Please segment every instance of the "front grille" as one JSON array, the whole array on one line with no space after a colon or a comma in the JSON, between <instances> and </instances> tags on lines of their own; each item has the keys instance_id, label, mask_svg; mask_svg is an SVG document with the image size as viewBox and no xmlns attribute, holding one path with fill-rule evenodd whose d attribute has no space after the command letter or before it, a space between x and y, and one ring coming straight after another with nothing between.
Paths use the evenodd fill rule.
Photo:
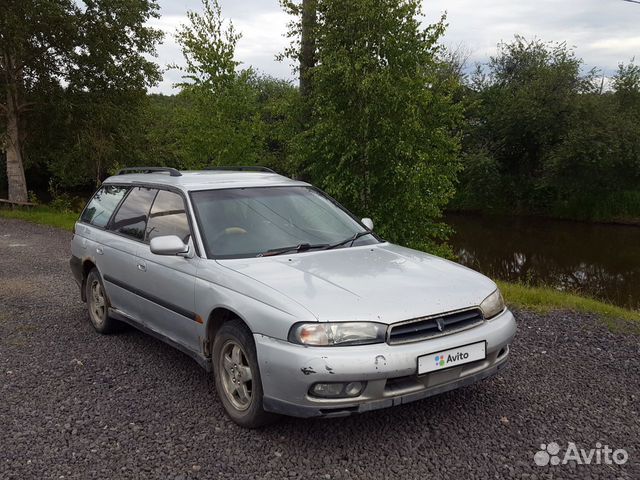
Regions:
<instances>
[{"instance_id":1,"label":"front grille","mask_svg":"<svg viewBox=\"0 0 640 480\"><path fill-rule=\"evenodd\" d=\"M466 310L448 313L406 321L391 325L388 336L388 344L394 344L415 342L456 332L478 325L484 321L482 313L479 309L470 309Z\"/></svg>"}]
</instances>

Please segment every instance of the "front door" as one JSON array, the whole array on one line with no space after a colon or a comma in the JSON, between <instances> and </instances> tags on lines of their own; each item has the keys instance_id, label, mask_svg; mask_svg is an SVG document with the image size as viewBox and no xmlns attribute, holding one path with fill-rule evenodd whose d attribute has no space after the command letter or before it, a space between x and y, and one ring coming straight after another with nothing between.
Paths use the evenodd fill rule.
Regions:
<instances>
[{"instance_id":1,"label":"front door","mask_svg":"<svg viewBox=\"0 0 640 480\"><path fill-rule=\"evenodd\" d=\"M193 248L190 229L183 198L179 194L166 190L159 190L150 212L146 230L145 242L138 251L136 275L138 282L147 294L143 304L145 326L194 351L199 352L199 336L203 335L203 326L196 317L194 312L195 302L195 282L198 257L188 258L180 256L154 255L150 250L149 243L155 236L176 235Z\"/></svg>"}]
</instances>

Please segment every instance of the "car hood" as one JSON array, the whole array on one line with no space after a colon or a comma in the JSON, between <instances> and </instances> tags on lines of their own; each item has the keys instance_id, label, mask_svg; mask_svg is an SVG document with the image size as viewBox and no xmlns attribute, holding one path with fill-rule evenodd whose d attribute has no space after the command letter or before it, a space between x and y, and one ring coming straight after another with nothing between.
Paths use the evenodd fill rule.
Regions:
<instances>
[{"instance_id":1,"label":"car hood","mask_svg":"<svg viewBox=\"0 0 640 480\"><path fill-rule=\"evenodd\" d=\"M282 256L218 261L222 265L265 285L294 301L308 310L320 321L345 321L358 320L390 323L479 305L496 287L492 281L478 273L455 263L424 253L390 244L383 244L337 249L329 251L315 251Z\"/></svg>"}]
</instances>

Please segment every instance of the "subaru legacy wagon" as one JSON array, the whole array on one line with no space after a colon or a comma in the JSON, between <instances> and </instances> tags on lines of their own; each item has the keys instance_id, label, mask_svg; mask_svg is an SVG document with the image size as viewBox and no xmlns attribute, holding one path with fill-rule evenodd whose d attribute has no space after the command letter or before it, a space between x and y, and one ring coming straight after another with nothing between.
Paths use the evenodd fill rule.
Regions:
<instances>
[{"instance_id":1,"label":"subaru legacy wagon","mask_svg":"<svg viewBox=\"0 0 640 480\"><path fill-rule=\"evenodd\" d=\"M257 427L273 421L280 414L301 417L335 417L403 404L461 387L491 376L505 366L516 324L495 283L478 273L444 259L387 242L374 232L370 218L360 220L323 192L304 182L293 180L258 166L183 172L174 169L143 167L125 170L107 179L87 204L76 225L71 245L71 267L94 328L101 333L115 332L123 322L159 338L186 353L214 375L217 394L228 416L242 426Z\"/></svg>"}]
</instances>

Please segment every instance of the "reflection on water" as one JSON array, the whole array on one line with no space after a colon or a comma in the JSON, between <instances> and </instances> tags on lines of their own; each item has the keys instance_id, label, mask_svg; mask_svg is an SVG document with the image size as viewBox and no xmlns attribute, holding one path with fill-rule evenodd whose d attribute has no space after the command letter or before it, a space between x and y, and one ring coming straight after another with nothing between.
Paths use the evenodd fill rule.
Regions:
<instances>
[{"instance_id":1,"label":"reflection on water","mask_svg":"<svg viewBox=\"0 0 640 480\"><path fill-rule=\"evenodd\" d=\"M640 227L594 224L524 217L500 217L460 214L448 214L446 220L456 231L451 241L461 263L497 279L549 285L561 289L581 292L623 306L640 309Z\"/></svg>"}]
</instances>

